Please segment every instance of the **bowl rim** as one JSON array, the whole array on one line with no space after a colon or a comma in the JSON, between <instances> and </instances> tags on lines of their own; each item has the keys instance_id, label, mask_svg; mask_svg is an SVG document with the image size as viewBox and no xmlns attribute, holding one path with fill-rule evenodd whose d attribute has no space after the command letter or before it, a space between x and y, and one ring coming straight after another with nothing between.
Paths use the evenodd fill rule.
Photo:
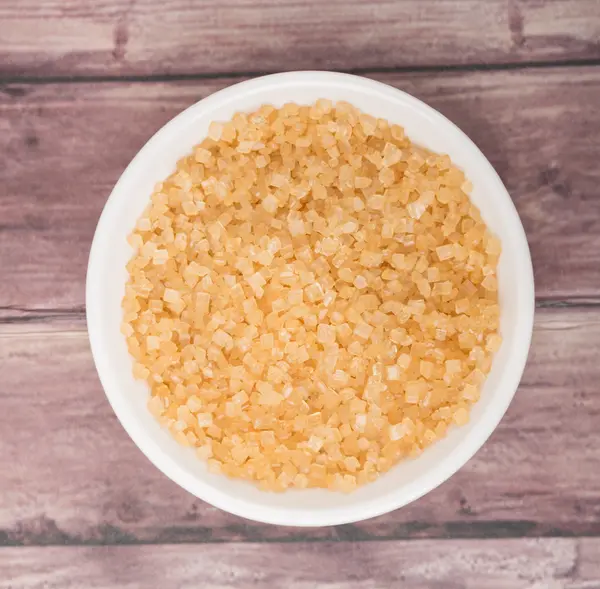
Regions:
<instances>
[{"instance_id":1,"label":"bowl rim","mask_svg":"<svg viewBox=\"0 0 600 589\"><path fill-rule=\"evenodd\" d=\"M471 139L449 119L422 101L403 91L381 82L350 74L322 71L300 71L266 75L234 84L205 97L176 115L155 133L136 154L114 186L100 216L91 246L86 278L86 316L91 350L100 380L108 400L120 423L136 445L150 461L164 474L193 495L229 513L264 523L307 527L336 525L365 520L402 507L430 492L464 466L481 447L496 428L514 397L524 370L531 342L535 304L533 268L524 229L511 197L492 165ZM451 452L451 458L429 473L425 483L421 480L409 485L396 497L391 494L386 502L379 499L362 502L349 512L348 507L326 510L296 509L292 511L284 507L263 507L241 497L233 497L217 489L209 483L194 476L173 461L163 450L157 440L128 418L121 391L104 349L108 345L103 335L101 314L97 312L99 305L98 285L102 275L95 269L102 266L103 247L119 197L119 187L143 164L145 157L161 143L163 137L174 131L188 119L220 102L263 86L283 87L286 83L316 82L354 85L404 101L425 116L446 127L450 127L465 149L469 150L469 158L475 158L495 187L495 191L504 197L506 210L513 232L511 236L523 256L519 277L523 306L519 318L518 337L510 356L511 380L502 402L494 412L482 417L480 427L475 429Z\"/></svg>"}]
</instances>

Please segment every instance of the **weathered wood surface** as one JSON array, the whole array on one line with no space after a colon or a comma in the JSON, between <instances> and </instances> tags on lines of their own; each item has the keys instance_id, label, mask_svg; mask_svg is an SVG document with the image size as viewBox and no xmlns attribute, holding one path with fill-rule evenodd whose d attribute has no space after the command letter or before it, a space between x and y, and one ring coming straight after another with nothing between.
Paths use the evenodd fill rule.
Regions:
<instances>
[{"instance_id":1,"label":"weathered wood surface","mask_svg":"<svg viewBox=\"0 0 600 589\"><path fill-rule=\"evenodd\" d=\"M597 556L600 552L600 539L577 539L507 540L468 541L460 540L372 542L364 543L236 544L193 546L153 546L3 549L0 553L0 589L128 589L147 587L235 589L242 587L283 587L291 589L307 589L316 587L324 589L373 589L377 587L411 589L598 589L600 585L600 569Z\"/></svg>"},{"instance_id":2,"label":"weathered wood surface","mask_svg":"<svg viewBox=\"0 0 600 589\"><path fill-rule=\"evenodd\" d=\"M7 86L0 97L0 148L4 156L0 164L0 184L4 189L0 204L0 250L4 254L0 267L0 306L5 319L27 309L48 312L82 308L88 252L96 222L110 190L131 158L156 129L185 107L233 81L232 79L171 83L94 83ZM507 72L458 72L439 74L389 74L372 76L419 96L451 118L473 138L496 167L510 191L523 220L532 251L538 298L597 297L600 293L600 166L596 165L600 158L600 68L572 68Z\"/></svg>"},{"instance_id":3,"label":"weathered wood surface","mask_svg":"<svg viewBox=\"0 0 600 589\"><path fill-rule=\"evenodd\" d=\"M167 0L105 0L66 0L55 2L1 0L0 75L11 76L131 75L194 74L274 71L292 69L366 69L465 64L543 62L562 60L596 60L600 58L600 4L595 0L519 0L389 1L337 0L325 2L317 0L258 2L251 0Z\"/></svg>"},{"instance_id":4,"label":"weathered wood surface","mask_svg":"<svg viewBox=\"0 0 600 589\"><path fill-rule=\"evenodd\" d=\"M300 540L357 540L456 537L506 537L600 535L600 403L598 350L600 346L600 309L538 309L531 357L522 384L504 420L480 452L460 472L428 496L396 512L358 524L319 529L280 528L246 521L211 507L180 489L156 470L126 436L105 399L94 370L83 322L50 320L46 325L25 322L2 326L0 334L0 366L4 367L0 387L0 454L5 468L0 469L0 545L119 543L144 543Z\"/></svg>"},{"instance_id":5,"label":"weathered wood surface","mask_svg":"<svg viewBox=\"0 0 600 589\"><path fill-rule=\"evenodd\" d=\"M600 589L600 165L600 0L591 0L203 0L0 0L0 457L0 589L44 589L168 587L339 589L384 587L414 589ZM93 366L84 320L84 284L89 246L102 206L119 175L144 142L171 117L200 98L255 73L297 69L335 69L358 72L407 90L446 114L472 137L496 167L512 195L527 231L535 269L538 306L531 356L521 386L505 418L481 451L455 476L421 500L385 516L357 524L319 529L282 528L246 521L213 508L183 491L150 464L127 436L106 401Z\"/></svg>"}]
</instances>

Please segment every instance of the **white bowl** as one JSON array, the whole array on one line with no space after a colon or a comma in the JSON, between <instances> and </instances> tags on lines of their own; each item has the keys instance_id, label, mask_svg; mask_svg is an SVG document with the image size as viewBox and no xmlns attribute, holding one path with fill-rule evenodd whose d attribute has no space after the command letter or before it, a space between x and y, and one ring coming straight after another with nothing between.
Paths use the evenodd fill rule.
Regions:
<instances>
[{"instance_id":1,"label":"white bowl","mask_svg":"<svg viewBox=\"0 0 600 589\"><path fill-rule=\"evenodd\" d=\"M437 487L466 463L496 428L518 387L530 345L534 311L534 290L531 260L523 227L510 197L493 167L469 138L444 116L415 98L389 86L361 77L329 72L294 72L267 76L243 82L216 93L183 111L153 136L132 161L115 186L99 220L91 250L86 285L87 318L92 351L102 385L115 412L128 434L154 465L187 491L219 508L250 519L275 524L303 526L322 526L352 522L376 516L406 505ZM472 197L489 227L502 240L503 250L498 269L502 344L483 389L481 400L474 407L469 425L452 429L445 439L433 445L417 459L401 462L378 480L347 495L323 490L293 490L280 494L266 493L246 482L208 473L204 463L189 449L182 448L158 424L146 408L148 393L146 386L132 377L132 362L120 331L122 298L127 277L125 266L133 252L125 240L148 202L154 186L172 172L177 161L206 136L210 121L229 120L236 111L249 111L267 103L280 106L287 102L309 104L320 98L348 101L365 112L401 125L413 141L435 151L449 154L454 162L463 169L474 186Z\"/></svg>"}]
</instances>

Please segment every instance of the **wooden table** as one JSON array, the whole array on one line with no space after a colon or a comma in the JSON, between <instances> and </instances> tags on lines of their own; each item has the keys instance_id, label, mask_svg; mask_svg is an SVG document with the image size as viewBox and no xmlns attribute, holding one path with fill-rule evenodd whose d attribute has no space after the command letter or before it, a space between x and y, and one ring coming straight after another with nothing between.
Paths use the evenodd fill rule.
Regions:
<instances>
[{"instance_id":1,"label":"wooden table","mask_svg":"<svg viewBox=\"0 0 600 589\"><path fill-rule=\"evenodd\" d=\"M292 589L368 587L507 589L598 589L600 581L600 0L53 0L0 0L0 367L0 588L283 587ZM537 309L532 351L521 387L506 417L485 447L459 473L428 496L396 512L360 524L321 529L295 529L261 525L226 514L189 495L157 471L134 446L114 417L98 382L88 344L84 314L84 280L90 241L103 204L125 166L150 135L180 110L220 88L259 73L308 68L351 71L389 83L422 98L458 124L477 142L506 182L526 228L536 273Z\"/></svg>"}]
</instances>

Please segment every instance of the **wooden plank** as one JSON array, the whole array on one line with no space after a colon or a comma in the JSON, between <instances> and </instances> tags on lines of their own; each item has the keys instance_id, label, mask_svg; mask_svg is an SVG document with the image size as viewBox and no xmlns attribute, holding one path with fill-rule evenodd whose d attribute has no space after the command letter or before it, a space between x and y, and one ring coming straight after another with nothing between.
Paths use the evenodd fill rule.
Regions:
<instances>
[{"instance_id":1,"label":"wooden plank","mask_svg":"<svg viewBox=\"0 0 600 589\"><path fill-rule=\"evenodd\" d=\"M100 3L90 0L12 2L3 0L0 45L0 74L12 76L131 75L180 74L274 71L297 69L355 69L390 68L458 64L543 62L561 60L591 60L600 58L600 6L596 0L554 0L550 2L523 0L467 0L423 2L416 0L391 1L335 0L327 2L316 0L265 2L250 0L159 1L155 0L110 0Z\"/></svg>"},{"instance_id":2,"label":"wooden plank","mask_svg":"<svg viewBox=\"0 0 600 589\"><path fill-rule=\"evenodd\" d=\"M371 542L367 543L233 544L217 544L201 546L167 546L12 548L0 549L0 589L67 589L84 587L88 589L148 587L209 587L213 589L231 589L281 587L300 589L315 587L326 589L347 589L380 587L410 589L597 589L600 585L600 572L595 566L600 548L600 539L577 539L509 540L466 541L460 540Z\"/></svg>"},{"instance_id":3,"label":"wooden plank","mask_svg":"<svg viewBox=\"0 0 600 589\"><path fill-rule=\"evenodd\" d=\"M83 323L65 328L62 323L18 323L4 326L0 332L0 365L4 367L0 388L0 453L7 468L0 469L0 545L107 543L134 543L240 541L373 539L451 537L500 537L600 535L600 438L597 425L600 418L600 365L596 354L600 344L600 308L538 310L532 352L521 387L502 423L480 452L455 476L424 498L396 512L358 524L319 529L296 529L264 525L243 520L206 505L177 487L150 464L122 430L105 399L94 370Z\"/></svg>"},{"instance_id":4,"label":"wooden plank","mask_svg":"<svg viewBox=\"0 0 600 589\"><path fill-rule=\"evenodd\" d=\"M0 165L0 184L5 188L0 203L0 251L4 252L0 270L0 283L4 284L0 299L6 317L28 309L57 311L82 307L85 275L89 246L100 211L114 183L131 158L153 132L183 108L233 81L220 80L182 83L29 85L7 87L0 96L0 147L5 156ZM598 196L600 144L594 139L600 135L600 68L558 68L545 71L385 75L373 76L421 97L455 121L479 144L506 182L524 222L532 250L539 298L595 297L600 293L600 200Z\"/></svg>"}]
</instances>

